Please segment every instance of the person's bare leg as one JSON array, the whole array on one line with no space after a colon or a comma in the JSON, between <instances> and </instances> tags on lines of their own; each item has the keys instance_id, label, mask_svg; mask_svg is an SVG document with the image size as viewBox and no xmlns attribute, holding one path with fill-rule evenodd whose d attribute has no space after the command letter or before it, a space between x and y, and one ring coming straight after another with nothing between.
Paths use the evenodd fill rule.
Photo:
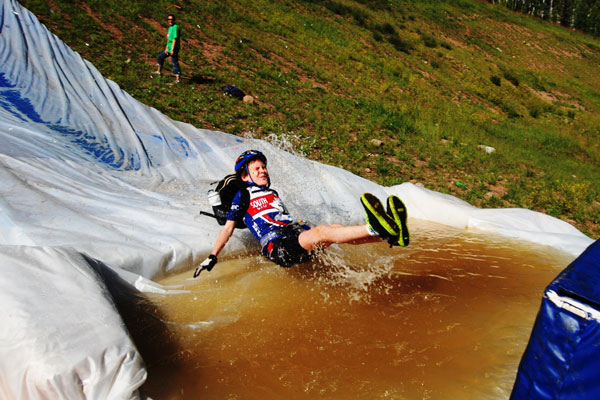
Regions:
<instances>
[{"instance_id":1,"label":"person's bare leg","mask_svg":"<svg viewBox=\"0 0 600 400\"><path fill-rule=\"evenodd\" d=\"M380 236L372 236L369 232L366 225L356 225L352 226L336 225L320 225L309 230L302 232L298 238L299 244L305 249L309 251L325 248L335 243L338 244L346 243L351 244L358 244L371 243L381 241Z\"/></svg>"}]
</instances>

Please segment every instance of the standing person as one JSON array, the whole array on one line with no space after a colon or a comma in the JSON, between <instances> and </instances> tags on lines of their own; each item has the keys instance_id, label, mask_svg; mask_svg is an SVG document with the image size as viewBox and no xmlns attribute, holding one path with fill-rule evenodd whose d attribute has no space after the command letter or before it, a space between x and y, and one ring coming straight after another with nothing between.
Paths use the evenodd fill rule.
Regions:
<instances>
[{"instance_id":1,"label":"standing person","mask_svg":"<svg viewBox=\"0 0 600 400\"><path fill-rule=\"evenodd\" d=\"M155 73L161 75L162 67L166 58L170 56L174 72L176 76L176 83L180 83L180 68L178 60L178 54L180 49L181 35L179 25L176 24L176 19L173 14L169 14L167 19L169 24L169 27L167 35L167 43L164 51L159 54L157 60L158 64L158 68Z\"/></svg>"},{"instance_id":2,"label":"standing person","mask_svg":"<svg viewBox=\"0 0 600 400\"><path fill-rule=\"evenodd\" d=\"M202 270L211 270L217 262L217 257L232 235L238 220L242 219L250 231L259 241L262 248L262 254L272 261L284 267L288 267L309 261L316 250L325 248L335 243L361 244L387 240L391 246L407 246L409 242L409 234L406 222L407 215L406 208L400 199L394 195L387 198L387 213L379 200L371 193L364 193L360 198L366 214L366 224L350 226L338 225L319 225L312 228L300 222L294 222L275 190L271 189L266 157L260 151L250 150L241 154L236 160L234 169L237 175L246 185L243 189L239 190L234 197L224 226L218 236L211 253L195 270L194 277L198 276Z\"/></svg>"}]
</instances>

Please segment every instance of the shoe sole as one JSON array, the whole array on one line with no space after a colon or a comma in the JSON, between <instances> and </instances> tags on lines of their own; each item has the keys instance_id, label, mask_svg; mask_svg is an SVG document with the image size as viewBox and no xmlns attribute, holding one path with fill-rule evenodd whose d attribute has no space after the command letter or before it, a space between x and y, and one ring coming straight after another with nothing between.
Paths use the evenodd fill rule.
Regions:
<instances>
[{"instance_id":1,"label":"shoe sole","mask_svg":"<svg viewBox=\"0 0 600 400\"><path fill-rule=\"evenodd\" d=\"M388 197L387 202L387 212L394 220L396 224L400 229L400 233L398 237L398 245L405 246L409 245L410 237L408 227L406 223L407 217L407 211L406 207L399 197L393 195Z\"/></svg>"},{"instance_id":2,"label":"shoe sole","mask_svg":"<svg viewBox=\"0 0 600 400\"><path fill-rule=\"evenodd\" d=\"M399 229L392 217L387 214L382 204L377 197L369 193L365 193L361 195L361 202L365 210L367 217L367 222L379 235L381 237L391 243L396 242L399 234Z\"/></svg>"}]
</instances>

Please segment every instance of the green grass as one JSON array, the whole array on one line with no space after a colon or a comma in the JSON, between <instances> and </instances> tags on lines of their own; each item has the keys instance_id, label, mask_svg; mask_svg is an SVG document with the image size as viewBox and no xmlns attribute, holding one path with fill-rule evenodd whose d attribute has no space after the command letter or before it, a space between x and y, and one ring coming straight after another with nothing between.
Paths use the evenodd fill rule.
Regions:
<instances>
[{"instance_id":1,"label":"green grass","mask_svg":"<svg viewBox=\"0 0 600 400\"><path fill-rule=\"evenodd\" d=\"M185 36L181 55L184 83L174 88L171 75L151 79L156 55L164 44L168 2L76 0L22 1L58 36L134 97L175 119L204 128L263 138L293 138L297 150L314 160L338 166L387 186L407 181L419 182L434 190L453 194L480 207L522 207L541 211L570 222L595 239L600 237L600 79L600 40L481 1L385 0L226 1L212 2L190 0L176 13ZM222 96L221 87L232 83L258 99L258 104L248 105ZM494 146L495 153L485 153L478 145ZM457 188L455 181L465 182L469 189ZM384 146L373 145L372 138L384 142Z\"/></svg>"}]
</instances>

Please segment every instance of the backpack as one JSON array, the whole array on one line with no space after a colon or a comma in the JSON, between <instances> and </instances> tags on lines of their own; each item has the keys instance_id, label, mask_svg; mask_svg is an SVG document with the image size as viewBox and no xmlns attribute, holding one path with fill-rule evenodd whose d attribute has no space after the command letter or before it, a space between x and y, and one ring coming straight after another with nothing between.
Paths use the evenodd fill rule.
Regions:
<instances>
[{"instance_id":1,"label":"backpack","mask_svg":"<svg viewBox=\"0 0 600 400\"><path fill-rule=\"evenodd\" d=\"M209 198L209 202L211 203L215 217L219 225L224 225L227 221L226 216L230 209L234 197L238 191L242 191L242 209L248 209L250 197L246 189L247 185L235 174L229 174L219 181L211 183L211 185L216 185L216 188L208 190ZM242 214L236 221L236 228L241 229L246 228L243 218L244 214ZM220 200L221 201L213 202L211 197L216 196L217 193Z\"/></svg>"},{"instance_id":2,"label":"backpack","mask_svg":"<svg viewBox=\"0 0 600 400\"><path fill-rule=\"evenodd\" d=\"M244 99L242 98L246 95L245 94L241 89L229 84L224 87L223 88L224 94L230 97L234 97L240 99Z\"/></svg>"}]
</instances>

